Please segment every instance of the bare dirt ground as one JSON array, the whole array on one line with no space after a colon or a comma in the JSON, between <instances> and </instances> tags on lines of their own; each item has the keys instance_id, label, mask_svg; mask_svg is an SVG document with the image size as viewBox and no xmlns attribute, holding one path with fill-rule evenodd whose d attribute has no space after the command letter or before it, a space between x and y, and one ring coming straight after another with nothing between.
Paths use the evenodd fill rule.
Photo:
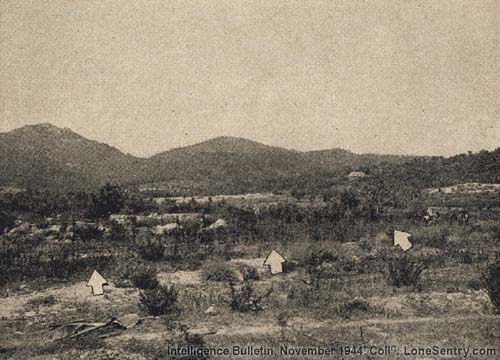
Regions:
<instances>
[{"instance_id":1,"label":"bare dirt ground","mask_svg":"<svg viewBox=\"0 0 500 360\"><path fill-rule=\"evenodd\" d=\"M103 296L93 296L85 281L50 287L42 291L32 291L26 288L22 291L11 292L7 297L0 298L0 319L1 324L0 359L143 359L166 358L157 354L182 337L182 326L191 334L201 334L207 346L226 346L230 344L259 344L275 347L282 343L300 345L340 346L344 344L381 346L388 344L401 347L411 345L471 346L500 348L500 317L493 314L491 303L484 290L399 292L377 283L370 284L374 289L367 291L375 295L365 297L368 310L342 317L327 309L311 310L295 306L287 298L286 289L300 281L300 273L291 273L256 281L256 291L260 292L272 286L274 290L263 312L242 314L230 310L227 304L228 288L223 284L204 281L201 271L178 271L174 273L161 273L158 277L162 284L176 284L180 290L179 301L183 313L176 319L148 317L138 308L139 290L132 288L117 288L110 282ZM61 330L52 330L51 325L73 321L104 322L115 318L127 327L112 336L89 343L63 344L58 339L68 334ZM261 264L263 258L230 261L231 266ZM351 286L367 285L365 275L352 276ZM282 312L287 313L286 323L280 323L276 316ZM429 274L434 282L443 274ZM212 305L214 313L207 314L206 309ZM383 291L373 291L379 285ZM394 359L401 358L393 354Z\"/></svg>"}]
</instances>

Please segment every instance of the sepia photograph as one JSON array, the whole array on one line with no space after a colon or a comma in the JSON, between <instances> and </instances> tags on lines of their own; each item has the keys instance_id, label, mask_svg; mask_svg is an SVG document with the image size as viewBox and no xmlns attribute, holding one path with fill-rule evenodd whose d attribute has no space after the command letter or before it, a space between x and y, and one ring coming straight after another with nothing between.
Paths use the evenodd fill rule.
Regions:
<instances>
[{"instance_id":1,"label":"sepia photograph","mask_svg":"<svg viewBox=\"0 0 500 360\"><path fill-rule=\"evenodd\" d=\"M500 0L0 0L0 360L197 360L220 359L499 360L500 351Z\"/></svg>"}]
</instances>

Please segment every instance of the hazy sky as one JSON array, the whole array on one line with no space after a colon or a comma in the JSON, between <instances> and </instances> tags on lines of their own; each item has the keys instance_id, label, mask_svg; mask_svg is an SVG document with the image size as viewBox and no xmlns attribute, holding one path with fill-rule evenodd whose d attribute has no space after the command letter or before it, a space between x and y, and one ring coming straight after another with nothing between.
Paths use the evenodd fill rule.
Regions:
<instances>
[{"instance_id":1,"label":"hazy sky","mask_svg":"<svg viewBox=\"0 0 500 360\"><path fill-rule=\"evenodd\" d=\"M500 0L428 0L424 1L388 0L262 1L70 0L0 0L0 131L6 131L22 125L43 122L70 128L87 137L110 144L136 155L146 155L224 135L244 137L269 144L304 150L340 147L360 152L451 155L469 150L492 149L500 146Z\"/></svg>"}]
</instances>

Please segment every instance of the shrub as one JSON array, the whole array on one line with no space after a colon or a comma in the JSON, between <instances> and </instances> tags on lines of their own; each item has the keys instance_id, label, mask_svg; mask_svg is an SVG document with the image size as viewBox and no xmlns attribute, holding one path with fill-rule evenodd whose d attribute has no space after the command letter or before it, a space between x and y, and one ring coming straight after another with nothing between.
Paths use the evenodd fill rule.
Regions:
<instances>
[{"instance_id":1,"label":"shrub","mask_svg":"<svg viewBox=\"0 0 500 360\"><path fill-rule=\"evenodd\" d=\"M449 246L450 229L449 226L438 226L434 227L430 227L420 228L412 237L414 241L425 246L431 247L439 249L447 249Z\"/></svg>"},{"instance_id":2,"label":"shrub","mask_svg":"<svg viewBox=\"0 0 500 360\"><path fill-rule=\"evenodd\" d=\"M237 279L237 274L229 265L224 262L210 262L205 265L202 270L202 274L204 279L209 281L224 282L235 282Z\"/></svg>"},{"instance_id":3,"label":"shrub","mask_svg":"<svg viewBox=\"0 0 500 360\"><path fill-rule=\"evenodd\" d=\"M80 239L84 241L100 238L101 234L101 233L97 227L98 226L89 225L83 224L85 225L75 225L73 228L73 233L75 238Z\"/></svg>"},{"instance_id":4,"label":"shrub","mask_svg":"<svg viewBox=\"0 0 500 360\"><path fill-rule=\"evenodd\" d=\"M410 258L406 256L401 257L396 257L389 261L388 268L388 279L391 285L398 287L405 286L416 286L420 279L422 272L427 268L424 262L415 260Z\"/></svg>"},{"instance_id":5,"label":"shrub","mask_svg":"<svg viewBox=\"0 0 500 360\"><path fill-rule=\"evenodd\" d=\"M340 200L342 205L347 209L354 209L358 207L360 203L360 201L358 193L350 189L349 189L342 192Z\"/></svg>"},{"instance_id":6,"label":"shrub","mask_svg":"<svg viewBox=\"0 0 500 360\"><path fill-rule=\"evenodd\" d=\"M241 269L240 270L245 281L250 280L254 281L255 280L259 280L260 277L256 268L251 266L246 266Z\"/></svg>"},{"instance_id":7,"label":"shrub","mask_svg":"<svg viewBox=\"0 0 500 360\"><path fill-rule=\"evenodd\" d=\"M467 282L467 288L478 291L485 288L485 285L483 279L473 278Z\"/></svg>"},{"instance_id":8,"label":"shrub","mask_svg":"<svg viewBox=\"0 0 500 360\"><path fill-rule=\"evenodd\" d=\"M206 360L210 358L206 354L208 350L206 347L206 344L202 336L198 334L189 335L186 331L185 338L185 343L184 347L192 348L196 351L196 355L192 355L188 357L183 357L182 360Z\"/></svg>"},{"instance_id":9,"label":"shrub","mask_svg":"<svg viewBox=\"0 0 500 360\"><path fill-rule=\"evenodd\" d=\"M131 287L132 283L130 279L132 271L134 265L130 264L127 260L123 261L121 258L117 265L114 269L113 276L114 285L120 288Z\"/></svg>"},{"instance_id":10,"label":"shrub","mask_svg":"<svg viewBox=\"0 0 500 360\"><path fill-rule=\"evenodd\" d=\"M272 291L271 287L266 294L262 296L258 296L254 294L253 282L247 279L240 288L236 287L233 281L228 282L230 289L230 305L231 309L237 311L241 312L258 311L263 310L262 299L269 296Z\"/></svg>"},{"instance_id":11,"label":"shrub","mask_svg":"<svg viewBox=\"0 0 500 360\"><path fill-rule=\"evenodd\" d=\"M157 278L157 274L156 269L152 266L141 263L131 263L130 261L121 263L116 272L115 284L119 287L135 287L147 290L156 288L159 284Z\"/></svg>"},{"instance_id":12,"label":"shrub","mask_svg":"<svg viewBox=\"0 0 500 360\"><path fill-rule=\"evenodd\" d=\"M28 300L27 305L30 305L35 307L48 306L54 305L54 304L58 302L54 295L47 295Z\"/></svg>"},{"instance_id":13,"label":"shrub","mask_svg":"<svg viewBox=\"0 0 500 360\"><path fill-rule=\"evenodd\" d=\"M313 252L305 261L306 271L310 276L312 284L314 289L319 289L320 285L320 281L323 279L330 279L335 278L338 272L334 264L335 260L336 262L338 257L328 250L322 250Z\"/></svg>"},{"instance_id":14,"label":"shrub","mask_svg":"<svg viewBox=\"0 0 500 360\"><path fill-rule=\"evenodd\" d=\"M154 267L142 264L140 264L134 268L134 272L132 273L130 278L134 286L141 289L147 289L145 290L153 289L157 288L159 284L157 278L157 273Z\"/></svg>"},{"instance_id":15,"label":"shrub","mask_svg":"<svg viewBox=\"0 0 500 360\"><path fill-rule=\"evenodd\" d=\"M365 272L365 268L367 264L359 259L358 257L354 256L350 257L345 257L337 263L337 269L342 272L355 273L363 273Z\"/></svg>"},{"instance_id":16,"label":"shrub","mask_svg":"<svg viewBox=\"0 0 500 360\"><path fill-rule=\"evenodd\" d=\"M148 239L140 241L137 245L136 248L137 253L145 260L152 261L158 261L162 259L164 255L165 246L164 246L163 242L158 239L152 238L154 239Z\"/></svg>"},{"instance_id":17,"label":"shrub","mask_svg":"<svg viewBox=\"0 0 500 360\"><path fill-rule=\"evenodd\" d=\"M458 253L460 257L459 259L461 263L466 264L472 264L474 260L474 254L469 250L465 249L461 249Z\"/></svg>"},{"instance_id":18,"label":"shrub","mask_svg":"<svg viewBox=\"0 0 500 360\"><path fill-rule=\"evenodd\" d=\"M369 303L362 299L356 298L349 301L344 302L337 306L337 314L342 317L349 319L353 315L359 313L366 313L369 309Z\"/></svg>"},{"instance_id":19,"label":"shrub","mask_svg":"<svg viewBox=\"0 0 500 360\"><path fill-rule=\"evenodd\" d=\"M359 242L359 247L363 250L367 252L371 252L373 250L375 243L368 237L365 236L361 238Z\"/></svg>"},{"instance_id":20,"label":"shrub","mask_svg":"<svg viewBox=\"0 0 500 360\"><path fill-rule=\"evenodd\" d=\"M486 288L491 301L495 307L496 312L500 312L500 258L494 264L490 265L486 273L485 280Z\"/></svg>"},{"instance_id":21,"label":"shrub","mask_svg":"<svg viewBox=\"0 0 500 360\"><path fill-rule=\"evenodd\" d=\"M179 310L177 306L178 292L174 285L169 286L160 286L154 289L141 291L139 307L148 314L153 316L168 315L176 314Z\"/></svg>"},{"instance_id":22,"label":"shrub","mask_svg":"<svg viewBox=\"0 0 500 360\"><path fill-rule=\"evenodd\" d=\"M308 272L313 268L314 268L320 265L324 262L328 262L330 263L334 262L338 260L337 256L327 249L322 249L317 251L313 251L305 260L305 262Z\"/></svg>"},{"instance_id":23,"label":"shrub","mask_svg":"<svg viewBox=\"0 0 500 360\"><path fill-rule=\"evenodd\" d=\"M201 248L195 249L197 248L185 247L180 247L175 251L167 251L168 255L164 259L175 264L177 269L182 270L186 270L193 271L197 270L201 268L206 257L206 252Z\"/></svg>"},{"instance_id":24,"label":"shrub","mask_svg":"<svg viewBox=\"0 0 500 360\"><path fill-rule=\"evenodd\" d=\"M110 226L109 234L109 238L111 241L126 242L130 241L130 237L127 230L124 225L117 223L113 221Z\"/></svg>"},{"instance_id":25,"label":"shrub","mask_svg":"<svg viewBox=\"0 0 500 360\"><path fill-rule=\"evenodd\" d=\"M15 218L12 214L2 210L0 210L0 234L4 232L7 229L15 225Z\"/></svg>"},{"instance_id":26,"label":"shrub","mask_svg":"<svg viewBox=\"0 0 500 360\"><path fill-rule=\"evenodd\" d=\"M123 208L127 195L125 191L120 186L113 184L107 183L99 189L98 193L92 195L92 200L88 210L88 216L92 218L101 218L106 217L113 213L118 213Z\"/></svg>"}]
</instances>

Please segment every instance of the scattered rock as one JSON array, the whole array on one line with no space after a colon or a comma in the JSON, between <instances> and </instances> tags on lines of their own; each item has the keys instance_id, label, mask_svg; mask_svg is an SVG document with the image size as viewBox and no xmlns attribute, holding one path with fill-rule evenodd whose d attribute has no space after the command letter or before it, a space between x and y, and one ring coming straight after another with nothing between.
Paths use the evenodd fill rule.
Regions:
<instances>
[{"instance_id":1,"label":"scattered rock","mask_svg":"<svg viewBox=\"0 0 500 360\"><path fill-rule=\"evenodd\" d=\"M208 227L207 229L214 230L223 228L227 227L227 224L225 220L223 219L219 219L209 226Z\"/></svg>"},{"instance_id":2,"label":"scattered rock","mask_svg":"<svg viewBox=\"0 0 500 360\"><path fill-rule=\"evenodd\" d=\"M127 314L118 318L118 322L127 328L131 328L135 326L139 322L139 318L140 319L138 315L134 313L129 313L131 314Z\"/></svg>"},{"instance_id":3,"label":"scattered rock","mask_svg":"<svg viewBox=\"0 0 500 360\"><path fill-rule=\"evenodd\" d=\"M404 308L402 303L396 299L390 299L384 304L383 308L384 312L388 317L395 316L401 316L404 312Z\"/></svg>"},{"instance_id":4,"label":"scattered rock","mask_svg":"<svg viewBox=\"0 0 500 360\"><path fill-rule=\"evenodd\" d=\"M205 314L212 315L216 315L217 313L217 311L214 306L210 306L210 307L206 309Z\"/></svg>"}]
</instances>

